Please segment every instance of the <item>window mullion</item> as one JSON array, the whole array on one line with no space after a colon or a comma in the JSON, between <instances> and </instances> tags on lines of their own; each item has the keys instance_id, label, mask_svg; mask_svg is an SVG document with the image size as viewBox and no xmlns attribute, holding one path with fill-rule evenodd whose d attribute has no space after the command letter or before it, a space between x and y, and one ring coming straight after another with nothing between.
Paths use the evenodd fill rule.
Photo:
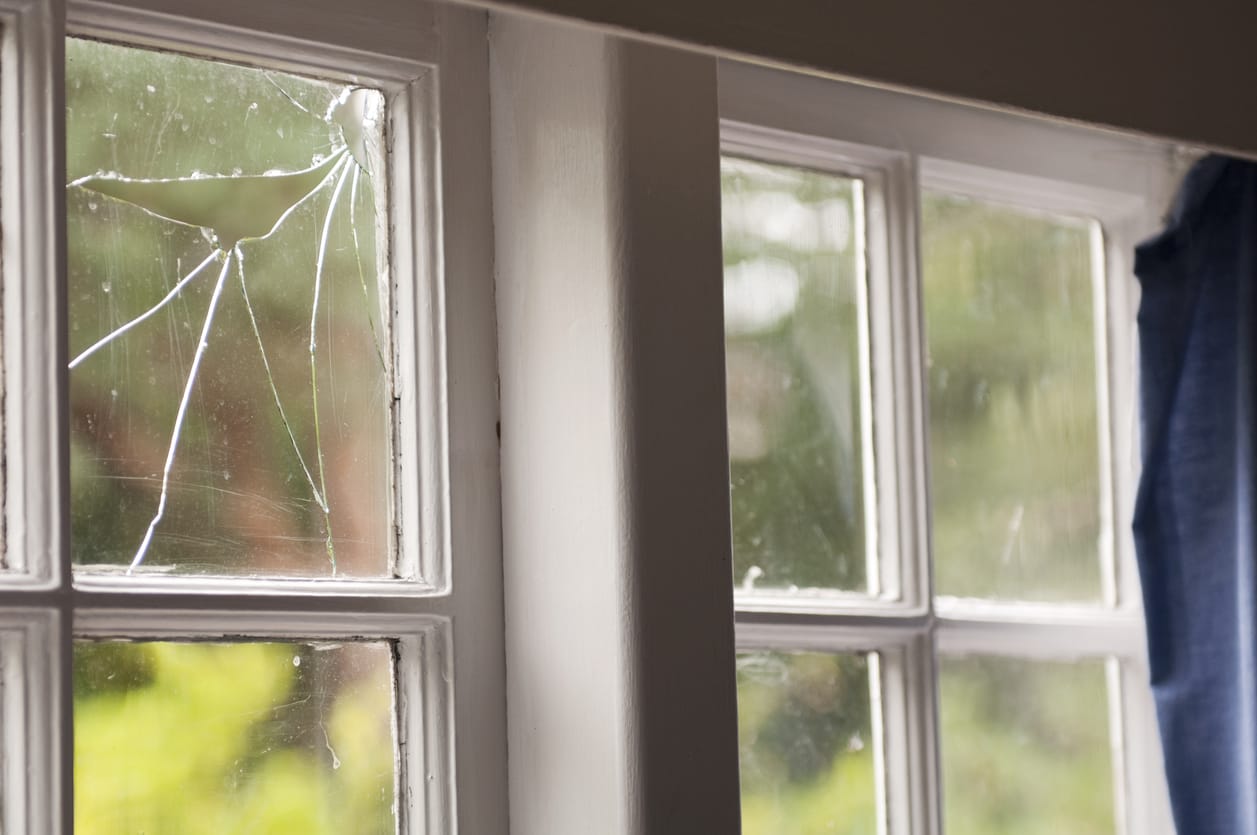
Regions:
<instances>
[{"instance_id":1,"label":"window mullion","mask_svg":"<svg viewBox=\"0 0 1257 835\"><path fill-rule=\"evenodd\" d=\"M928 408L921 292L918 220L919 175L915 156L904 154L887 169L881 210L885 218L882 224L885 239L886 267L884 275L870 274L870 280L884 281L888 288L889 317L888 362L893 388L884 418L893 429L897 518L898 560L903 573L902 595L915 610L925 614L932 610L933 581L930 548L928 491Z\"/></svg>"},{"instance_id":2,"label":"window mullion","mask_svg":"<svg viewBox=\"0 0 1257 835\"><path fill-rule=\"evenodd\" d=\"M1099 613L1092 621L1002 621L986 619L943 618L938 621L936 636L941 651L960 654L969 653L1005 655L1029 658L1079 658L1115 655L1130 658L1138 658L1142 655L1143 637L1141 623L1127 619L1105 618Z\"/></svg>"},{"instance_id":3,"label":"window mullion","mask_svg":"<svg viewBox=\"0 0 1257 835\"><path fill-rule=\"evenodd\" d=\"M939 725L938 660L934 615L935 597L930 507L928 361L924 319L920 219L920 166L916 153L907 153L893 170L888 187L889 245L894 324L897 451L903 457L899 465L900 525L904 564L911 577L910 590L931 628L907 649L903 674L906 716L900 726L907 737L906 790L907 825L889 835L940 835L943 831L941 745Z\"/></svg>"},{"instance_id":4,"label":"window mullion","mask_svg":"<svg viewBox=\"0 0 1257 835\"><path fill-rule=\"evenodd\" d=\"M67 422L64 365L64 240L63 197L64 147L63 20L60 5L46 0L0 0L0 21L3 31L0 49L0 169L3 187L0 215L5 230L3 249L3 362L5 403L4 428L4 565L15 574L5 578L13 587L55 588L68 582L69 568L62 559L64 524L64 439Z\"/></svg>"},{"instance_id":5,"label":"window mullion","mask_svg":"<svg viewBox=\"0 0 1257 835\"><path fill-rule=\"evenodd\" d=\"M886 769L883 778L888 785L889 824L888 835L939 835L941 831L941 796L938 749L937 683L933 639L927 634L912 640L899 654L889 654L883 668L883 699Z\"/></svg>"}]
</instances>

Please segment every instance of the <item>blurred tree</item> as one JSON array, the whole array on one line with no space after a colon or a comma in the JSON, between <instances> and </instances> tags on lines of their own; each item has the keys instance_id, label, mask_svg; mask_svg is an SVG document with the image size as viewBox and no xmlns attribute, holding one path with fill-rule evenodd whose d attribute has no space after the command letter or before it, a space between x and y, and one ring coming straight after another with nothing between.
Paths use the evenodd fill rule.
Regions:
<instances>
[{"instance_id":1,"label":"blurred tree","mask_svg":"<svg viewBox=\"0 0 1257 835\"><path fill-rule=\"evenodd\" d=\"M922 209L924 303L927 337L935 575L942 593L1030 600L1095 600L1100 594L1100 506L1095 324L1092 296L1091 225L949 195L926 193ZM723 167L728 377L735 582L746 588L866 588L860 433L858 261L849 221L860 185L844 177L728 158ZM1114 817L1105 678L1100 667L988 659L944 660L941 690L947 825L950 835L1066 832L1113 833ZM749 654L738 680L745 833L755 835L876 832L873 763L868 750L843 744L855 726L870 721L868 667L851 656ZM871 357L873 375L884 359Z\"/></svg>"},{"instance_id":2,"label":"blurred tree","mask_svg":"<svg viewBox=\"0 0 1257 835\"><path fill-rule=\"evenodd\" d=\"M327 189L300 206L267 241L245 245L250 310L244 296L245 277L231 274L187 414L166 512L145 567L164 572L328 575L325 522L293 446L309 461L325 458L340 574L389 573L389 380L373 318L380 306L375 222L378 198L368 174L346 186L334 213ZM386 644L182 643L79 642L75 652L75 809L79 835L185 835L235 833L374 835L395 832L396 755L391 650ZM347 141L323 116L345 86L173 54L70 38L66 45L67 169L71 180L103 172L149 179L303 170ZM155 510L162 466L213 282L211 274L191 284L165 308L79 365L70 373L71 549L76 565L129 564ZM203 230L169 222L89 189L67 188L69 353L72 357L149 308L214 247ZM315 266L325 220L329 230L320 309L313 313ZM308 346L314 317L321 352L317 374L312 373ZM320 444L311 403L317 397L323 414Z\"/></svg>"}]
</instances>

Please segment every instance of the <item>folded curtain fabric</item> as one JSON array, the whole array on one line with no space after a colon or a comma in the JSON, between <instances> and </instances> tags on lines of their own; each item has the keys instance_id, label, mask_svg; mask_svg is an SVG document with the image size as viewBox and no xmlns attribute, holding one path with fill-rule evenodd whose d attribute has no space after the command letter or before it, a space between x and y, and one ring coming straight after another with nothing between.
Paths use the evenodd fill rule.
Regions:
<instances>
[{"instance_id":1,"label":"folded curtain fabric","mask_svg":"<svg viewBox=\"0 0 1257 835\"><path fill-rule=\"evenodd\" d=\"M1135 271L1143 287L1139 317L1143 466L1134 519L1134 532L1147 621L1151 681L1158 713L1174 815L1179 835L1257 835L1257 588L1254 567L1254 446L1257 324L1257 164L1215 155L1199 161L1186 177L1164 232L1136 248Z\"/></svg>"}]
</instances>

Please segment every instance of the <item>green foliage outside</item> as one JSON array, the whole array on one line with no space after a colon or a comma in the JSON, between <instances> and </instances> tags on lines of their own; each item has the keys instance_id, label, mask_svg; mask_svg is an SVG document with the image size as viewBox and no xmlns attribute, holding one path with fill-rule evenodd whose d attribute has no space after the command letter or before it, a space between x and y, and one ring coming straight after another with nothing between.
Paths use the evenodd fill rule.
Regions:
<instances>
[{"instance_id":1,"label":"green foliage outside","mask_svg":"<svg viewBox=\"0 0 1257 835\"><path fill-rule=\"evenodd\" d=\"M811 833L830 835L874 835L878 832L868 663L862 655L794 654L750 652L739 655L738 673L740 764L743 793L743 832L748 833Z\"/></svg>"},{"instance_id":2,"label":"green foliage outside","mask_svg":"<svg viewBox=\"0 0 1257 835\"><path fill-rule=\"evenodd\" d=\"M170 483L169 503L141 571L325 576L332 573L327 540L332 526L338 573L381 575L389 568L387 373L383 367L375 239L376 190L364 171L354 195L347 179L334 213L330 187L295 209L267 240L243 242L247 285L237 269L228 274L184 425ZM380 835L396 831L391 653L386 645L238 644L82 642L75 651L75 811L79 835ZM71 181L103 173L145 179L298 171L345 144L338 128L322 118L341 86L72 38L67 44L67 170ZM77 564L105 567L129 564L158 505L162 468L221 260L213 262L167 306L82 362L70 375L72 556ZM82 185L67 188L70 358L150 308L218 244L203 230L171 222ZM308 349L320 231L331 214L317 323L318 367L312 373ZM294 447L313 471L325 460L329 514L320 509Z\"/></svg>"},{"instance_id":3,"label":"green foliage outside","mask_svg":"<svg viewBox=\"0 0 1257 835\"><path fill-rule=\"evenodd\" d=\"M942 594L1029 600L1097 600L1100 594L1100 500L1095 338L1091 269L1091 230L1085 223L1037 215L958 197L927 193L922 208L924 303L927 334L934 550L938 588ZM867 587L863 558L865 535L858 495L862 489L858 371L858 265L853 225L847 240L817 239L815 226L833 222L832 201L846 201L850 216L857 211L858 184L840 177L738 160L724 164L726 303L735 581L744 588L817 587L857 591ZM945 822L949 835L1113 833L1115 822L1104 665L945 658L940 675ZM859 655L745 653L738 677L744 830L747 835L852 835L876 831L875 767L871 749L869 667ZM797 303L775 318L744 325L740 281L753 268L762 284L783 283L781 264L797 275ZM872 375L880 374L884 358L871 357ZM870 744L848 745L853 733Z\"/></svg>"},{"instance_id":4,"label":"green foliage outside","mask_svg":"<svg viewBox=\"0 0 1257 835\"><path fill-rule=\"evenodd\" d=\"M317 258L332 202L334 181L293 209L268 238L241 241L244 278L232 258L190 397L169 479L169 499L142 568L187 574L253 573L316 576L339 575L384 575L389 569L389 378L381 358L388 351L380 315L374 178L360 169L356 194L346 178L330 220L316 310ZM71 359L149 310L222 243L205 230L163 219L81 182L99 175L144 179L247 176L301 170L344 147L344 135L323 117L343 86L190 58L74 39L67 41L67 176L77 184L66 189L69 352ZM92 354L70 371L71 550L78 565L130 564L158 507L167 453L222 261L213 261L158 312ZM239 182L228 179L215 182L221 196ZM317 345L314 371L310 355L312 317ZM256 199L234 207L251 213Z\"/></svg>"},{"instance_id":5,"label":"green foliage outside","mask_svg":"<svg viewBox=\"0 0 1257 835\"><path fill-rule=\"evenodd\" d=\"M922 204L923 270L930 414L931 489L936 581L940 594L1011 599L1093 601L1100 598L1100 498L1095 336L1091 274L1090 229L1082 223L1038 216L948 195L927 194Z\"/></svg>"},{"instance_id":6,"label":"green foliage outside","mask_svg":"<svg viewBox=\"0 0 1257 835\"><path fill-rule=\"evenodd\" d=\"M1088 229L950 197L930 196L923 207L935 542L940 588L946 593L1044 599L1094 599L1098 594L1099 499ZM230 833L381 833L394 831L392 705L387 659L359 670L339 652L285 644L88 643L76 652L76 806L78 831L95 835ZM287 436L291 428L307 460L314 460L312 389L331 418L325 427L338 551L345 570L378 574L386 530L385 377L377 364L378 334L365 325L378 300L359 291L359 267L376 270L372 223L360 223L357 253L344 207L336 213L328 259L325 373L311 384L307 353L314 251L330 195L298 211L267 245L247 249L252 302L270 345L271 371L289 414L279 417L238 288L220 316L186 428L169 509L150 564L184 572L248 571L327 574L324 525ZM858 327L861 307L854 219L859 186L850 180L751 164L726 164L726 271L768 263L782 279L777 300L793 295L788 311L729 333L735 581L759 588L867 589L863 438ZM1104 678L1093 667L948 660L941 679L946 817L950 835L1113 831ZM68 50L68 167L71 178L108 170L147 178L302 169L339 138L320 118L336 88L282 77L286 91L313 112L302 113L262 78L180 58L177 75L163 58L136 52L121 60L108 47L72 41ZM857 656L750 654L739 669L744 828L748 835L859 835L876 832L876 793L867 659ZM72 534L77 563L127 563L155 507L155 484L213 278L207 275L160 318L127 336L72 381ZM144 310L211 249L203 234L80 190L68 189L71 355ZM797 228L769 238L752 233L759 191L784 195L805 213ZM374 194L365 180L355 208L369 215ZM376 413L347 419L349 405L379 403Z\"/></svg>"},{"instance_id":7,"label":"green foliage outside","mask_svg":"<svg viewBox=\"0 0 1257 835\"><path fill-rule=\"evenodd\" d=\"M859 374L857 362L857 323L860 312L854 287L857 259L850 233L854 184L850 180L727 158L723 164L724 262L727 277L740 269L769 269L797 277L778 292L798 294L790 313L776 321L757 321L728 336L730 407L731 488L735 581L751 581L757 588L826 587L858 591L867 587L863 498ZM785 229L770 239L756 229L784 207L762 203L764 196L787 194L815 212L799 219L800 230ZM726 291L727 324L734 325L735 305L764 308L763 298L739 300ZM839 227L846 220L847 234L822 236L822 218ZM816 236L804 249L790 239L791 233Z\"/></svg>"},{"instance_id":8,"label":"green foliage outside","mask_svg":"<svg viewBox=\"0 0 1257 835\"><path fill-rule=\"evenodd\" d=\"M944 815L946 832L956 835L1059 835L1111 835L1116 831L1105 672L1102 662L1063 663L984 658L944 658L940 683Z\"/></svg>"},{"instance_id":9,"label":"green foliage outside","mask_svg":"<svg viewBox=\"0 0 1257 835\"><path fill-rule=\"evenodd\" d=\"M75 655L75 816L78 835L224 835L383 835L394 832L394 780L390 652L386 646L345 644L336 649L294 644L103 643L79 643Z\"/></svg>"}]
</instances>

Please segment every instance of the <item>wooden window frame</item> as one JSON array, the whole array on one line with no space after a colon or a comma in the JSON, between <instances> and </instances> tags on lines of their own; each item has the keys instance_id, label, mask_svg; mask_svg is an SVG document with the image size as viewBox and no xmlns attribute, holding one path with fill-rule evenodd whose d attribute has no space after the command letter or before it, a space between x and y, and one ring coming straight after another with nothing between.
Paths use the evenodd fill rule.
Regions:
<instances>
[{"instance_id":1,"label":"wooden window frame","mask_svg":"<svg viewBox=\"0 0 1257 835\"><path fill-rule=\"evenodd\" d=\"M1139 589L1130 531L1114 519L1129 519L1138 477L1135 330L1137 295L1129 257L1140 237L1154 231L1174 177L1174 156L1166 144L1048 121L726 61L720 63L723 152L855 177L864 180L871 350L887 391L873 390L873 420L889 439L876 445L881 571L900 580L876 595L734 593L739 649L876 652L880 661L871 671L875 719L882 721L878 782L879 824L888 835L942 834L938 661L944 655L981 654L1025 659L1102 660L1107 670L1116 827L1122 835L1172 832L1150 692ZM920 269L919 199L923 189L946 191L1026 209L1093 218L1101 230L1091 235L1096 294L1101 490L1101 599L1098 605L1021 603L934 595L929 512L928 414Z\"/></svg>"},{"instance_id":2,"label":"wooden window frame","mask_svg":"<svg viewBox=\"0 0 1257 835\"><path fill-rule=\"evenodd\" d=\"M364 20L348 23L329 5L283 16L258 3L196 4L36 0L0 0L0 105L5 405L5 565L0 577L0 745L4 831L69 835L73 830L72 650L74 638L174 639L381 639L395 646L399 833L472 831L506 835L505 713L496 422L496 359L491 254L481 244L492 237L489 196L486 16L473 10L380 0L360 4ZM369 84L389 96L390 224L396 389L396 580L128 577L73 571L69 559L64 184L64 38L78 35ZM396 25L370 25L373 17Z\"/></svg>"}]
</instances>

